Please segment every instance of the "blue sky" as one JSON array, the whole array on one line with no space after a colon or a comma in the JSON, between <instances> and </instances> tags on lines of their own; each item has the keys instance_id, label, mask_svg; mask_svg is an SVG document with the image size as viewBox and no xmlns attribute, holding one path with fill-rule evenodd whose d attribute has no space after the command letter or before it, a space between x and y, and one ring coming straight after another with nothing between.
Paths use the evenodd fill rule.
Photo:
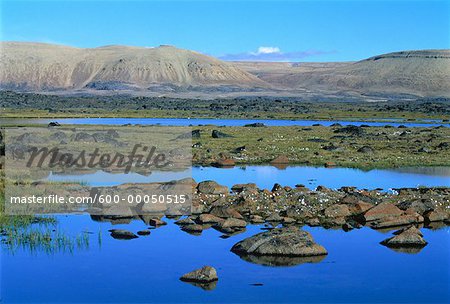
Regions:
<instances>
[{"instance_id":1,"label":"blue sky","mask_svg":"<svg viewBox=\"0 0 450 304\"><path fill-rule=\"evenodd\" d=\"M107 1L1 1L1 41L35 41L64 44L80 47L92 47L114 44L142 46L155 46L166 44L197 51L229 60L308 61L336 61L357 60L379 54L400 50L450 48L450 1L298 1Z\"/></svg>"}]
</instances>

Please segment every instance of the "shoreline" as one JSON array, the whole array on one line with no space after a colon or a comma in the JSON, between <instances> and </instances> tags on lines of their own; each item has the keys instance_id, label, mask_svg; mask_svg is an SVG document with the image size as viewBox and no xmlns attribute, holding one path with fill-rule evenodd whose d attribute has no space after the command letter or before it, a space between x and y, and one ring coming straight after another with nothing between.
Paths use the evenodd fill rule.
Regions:
<instances>
[{"instance_id":1,"label":"shoreline","mask_svg":"<svg viewBox=\"0 0 450 304\"><path fill-rule=\"evenodd\" d=\"M244 121L248 120L269 121L277 120L288 121L305 121L326 122L334 121L370 123L411 123L420 124L426 127L431 124L435 124L450 125L450 122L446 119L435 117L411 118L403 118L399 117L385 118L348 117L344 116L328 117L308 117L310 116L282 117L284 116L273 118L253 116L243 117L227 115L222 116L202 115L193 118L185 115L181 116L169 115L152 115L155 113L150 113L147 115L133 115L127 116L122 114L112 115L104 114L100 116L95 114L81 115L37 115L35 114L25 115L17 113L17 109L5 109L5 111L12 111L16 112L12 115L0 116L0 119L11 120L29 119L29 120L52 119L102 119L106 118L111 119L178 119L196 120L198 119L219 120L237 120Z\"/></svg>"}]
</instances>

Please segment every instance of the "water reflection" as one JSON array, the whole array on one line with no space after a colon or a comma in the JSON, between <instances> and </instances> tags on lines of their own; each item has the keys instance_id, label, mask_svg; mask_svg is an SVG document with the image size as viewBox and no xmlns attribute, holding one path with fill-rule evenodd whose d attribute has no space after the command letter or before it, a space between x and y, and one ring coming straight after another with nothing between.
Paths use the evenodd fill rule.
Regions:
<instances>
[{"instance_id":1,"label":"water reflection","mask_svg":"<svg viewBox=\"0 0 450 304\"><path fill-rule=\"evenodd\" d=\"M70 124L90 125L123 125L127 124L136 125L150 125L173 126L191 126L206 125L229 126L243 126L247 124L262 123L267 126L310 126L318 124L325 126L329 126L336 123L343 125L355 125L382 126L389 125L395 127L402 125L409 127L419 127L438 126L443 125L447 127L450 126L449 124L443 124L441 120L425 120L421 122L400 121L392 119L387 119L378 122L370 121L360 121L332 120L327 121L307 120L293 120L261 119L204 119L198 118L194 119L182 118L62 118L57 121L64 125ZM4 118L0 120L0 124L43 124L47 125L55 119L12 119Z\"/></svg>"},{"instance_id":2,"label":"water reflection","mask_svg":"<svg viewBox=\"0 0 450 304\"><path fill-rule=\"evenodd\" d=\"M287 256L276 256L254 255L242 255L239 257L243 260L248 262L265 266L294 266L307 263L318 263L322 261L326 258L326 255L316 256L305 257Z\"/></svg>"},{"instance_id":3,"label":"water reflection","mask_svg":"<svg viewBox=\"0 0 450 304\"><path fill-rule=\"evenodd\" d=\"M384 170L380 169L365 171L359 169L345 168L332 168L301 166L290 166L282 169L266 165L252 166L234 167L225 169L212 167L194 167L190 170L175 172L154 172L148 176L135 173L123 174L117 174L101 171L78 175L62 175L50 173L46 179L52 181L77 181L93 186L114 186L126 183L144 183L168 181L184 178L190 175L198 182L206 180L212 180L229 187L241 183L255 183L260 188L270 189L276 183L293 187L297 184L302 184L311 189L315 189L319 184L327 187L336 189L345 186L353 186L370 189L381 188L385 190L394 188L428 186L450 186L450 167L427 167L388 169Z\"/></svg>"},{"instance_id":4,"label":"water reflection","mask_svg":"<svg viewBox=\"0 0 450 304\"><path fill-rule=\"evenodd\" d=\"M93 222L88 215L68 216L57 216L59 231L92 231L89 252L75 250L72 254L58 252L50 256L43 254L31 255L26 248L18 248L13 257L2 247L2 299L5 303L16 302L60 302L66 300L73 302L104 302L112 298L119 302L178 302L182 299L190 299L194 302L240 302L244 296L247 302L294 302L300 299L314 299L318 302L347 302L357 298L360 303L366 299L378 302L448 302L449 262L449 226L439 230L421 229L429 245L415 254L394 251L378 244L388 235L366 228L345 233L341 230L326 230L322 228L302 227L311 233L316 241L325 247L329 253L325 260L285 259L274 259L270 257L251 257L241 258L229 251L234 244L259 232L262 226L250 225L243 233L226 238L220 238L221 233L213 229L204 230L200 237L185 233L170 219L164 219L168 225L152 230L151 235L126 241L117 240L109 236L107 231L112 228L129 230L134 233L149 227L140 219L131 220L128 224L113 225L109 222ZM208 286L195 286L179 281L179 276L204 265L214 266L218 270L219 283ZM36 275L47 278L52 284L36 284ZM99 243L95 240L100 229L106 236ZM265 288L254 288L251 284L257 282L263 284ZM375 281L378 288L366 288ZM416 288L420 280L421 290L426 289L426 294ZM395 293L387 292L395 286ZM35 275L23 276L24 272Z\"/></svg>"}]
</instances>

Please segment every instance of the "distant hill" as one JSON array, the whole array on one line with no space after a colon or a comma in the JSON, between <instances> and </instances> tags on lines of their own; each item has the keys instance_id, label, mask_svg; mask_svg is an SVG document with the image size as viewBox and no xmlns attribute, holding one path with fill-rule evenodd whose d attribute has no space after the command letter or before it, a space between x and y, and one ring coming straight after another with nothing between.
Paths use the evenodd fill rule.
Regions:
<instances>
[{"instance_id":1,"label":"distant hill","mask_svg":"<svg viewBox=\"0 0 450 304\"><path fill-rule=\"evenodd\" d=\"M14 90L73 92L86 91L90 93L117 91L138 92L135 94L157 94L195 97L204 94L214 97L220 96L263 95L301 97L319 100L325 96L332 99L360 96L363 100L368 95L380 98L398 96L450 97L450 50L426 50L397 52L373 57L355 62L316 63L254 62L225 62L203 54L170 46L150 48L123 46L109 46L94 48L78 48L40 43L12 42L0 42L0 88Z\"/></svg>"},{"instance_id":2,"label":"distant hill","mask_svg":"<svg viewBox=\"0 0 450 304\"><path fill-rule=\"evenodd\" d=\"M0 69L0 84L3 88L16 89L48 90L61 89L77 89L88 88L105 90L122 89L146 89L156 85L164 85L177 87L202 86L227 86L250 87L266 86L264 82L251 74L242 70L230 63L221 61L215 58L191 51L180 49L170 46L162 46L154 48L149 48L122 46L109 46L86 49L40 43L2 42L1 46Z\"/></svg>"},{"instance_id":3,"label":"distant hill","mask_svg":"<svg viewBox=\"0 0 450 304\"><path fill-rule=\"evenodd\" d=\"M409 51L390 53L369 58L358 62L338 63L268 63L254 62L234 63L239 67L256 75L261 79L275 86L293 89L303 88L308 90L343 91L353 91L363 94L410 94L422 96L450 96L450 50L422 50L420 51Z\"/></svg>"}]
</instances>

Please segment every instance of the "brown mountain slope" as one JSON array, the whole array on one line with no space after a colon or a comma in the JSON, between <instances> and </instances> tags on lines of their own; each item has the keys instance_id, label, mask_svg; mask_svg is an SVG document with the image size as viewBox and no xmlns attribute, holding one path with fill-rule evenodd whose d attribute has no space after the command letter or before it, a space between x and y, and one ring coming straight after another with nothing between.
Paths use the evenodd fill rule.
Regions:
<instances>
[{"instance_id":1,"label":"brown mountain slope","mask_svg":"<svg viewBox=\"0 0 450 304\"><path fill-rule=\"evenodd\" d=\"M155 48L148 48L121 46L113 46L85 49L39 43L7 42L2 42L0 52L0 85L5 88L28 89L38 90L49 89L79 89L87 87L103 87L107 89L124 86L130 88L145 89L154 85L166 84L176 86L231 86L250 87L267 86L264 82L251 74L240 69L232 64L192 51L184 50L169 46L162 46Z\"/></svg>"},{"instance_id":2,"label":"brown mountain slope","mask_svg":"<svg viewBox=\"0 0 450 304\"><path fill-rule=\"evenodd\" d=\"M450 96L450 50L423 50L419 51L408 51L392 53L373 57L357 62L337 63L236 63L237 66L252 73L261 79L275 86L291 89L305 88L312 91L316 90L333 91L353 91L365 94L375 93L392 94L411 94L423 96Z\"/></svg>"},{"instance_id":3,"label":"brown mountain slope","mask_svg":"<svg viewBox=\"0 0 450 304\"><path fill-rule=\"evenodd\" d=\"M195 52L168 46L149 48L122 46L110 46L86 49L39 43L11 42L0 42L0 88L37 91L50 90L68 92L82 89L90 92L116 90L133 90L137 94L162 93L176 94L184 96L200 93L215 97L221 94L239 96L243 94L252 95L301 96L357 96L374 94L392 96L399 94L410 94L422 96L443 96L450 97L450 50L427 50L398 52L373 57L357 62L326 63L243 62L226 62Z\"/></svg>"}]
</instances>

